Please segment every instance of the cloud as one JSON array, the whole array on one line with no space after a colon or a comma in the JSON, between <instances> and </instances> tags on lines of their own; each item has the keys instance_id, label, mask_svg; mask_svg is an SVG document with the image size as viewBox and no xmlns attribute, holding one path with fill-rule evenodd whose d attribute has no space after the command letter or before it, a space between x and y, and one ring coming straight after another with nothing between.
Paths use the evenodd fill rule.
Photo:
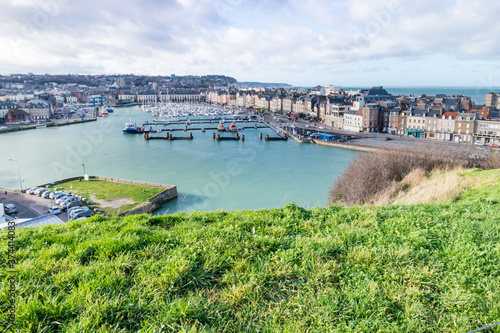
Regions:
<instances>
[{"instance_id":1,"label":"cloud","mask_svg":"<svg viewBox=\"0 0 500 333\"><path fill-rule=\"evenodd\" d=\"M259 1L237 0L147 0L125 2L117 0L99 1L53 0L12 0L1 5L0 18L0 45L8 46L0 49L0 72L7 73L25 71L37 72L128 73L166 74L173 73L223 73L250 77L270 73L300 72L304 75L312 75L320 71L338 72L339 65L346 65L369 61L382 62L365 68L387 69L389 62L431 58L436 55L457 59L473 59L488 62L497 60L500 48L497 42L500 28L496 15L500 10L500 3L484 0L471 1L459 0L436 1L424 0L416 2L404 0L370 1L360 0L277 0Z\"/></svg>"}]
</instances>

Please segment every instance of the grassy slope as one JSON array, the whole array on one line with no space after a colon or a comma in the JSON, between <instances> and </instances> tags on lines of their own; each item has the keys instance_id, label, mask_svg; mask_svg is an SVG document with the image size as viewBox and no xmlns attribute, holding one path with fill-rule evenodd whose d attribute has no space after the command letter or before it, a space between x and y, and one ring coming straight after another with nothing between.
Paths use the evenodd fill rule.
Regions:
<instances>
[{"instance_id":1,"label":"grassy slope","mask_svg":"<svg viewBox=\"0 0 500 333\"><path fill-rule=\"evenodd\" d=\"M135 216L122 219L96 217L63 225L18 230L17 249L19 278L17 330L21 331L44 332L61 330L67 332L125 331L157 331L210 329L232 331L257 331L447 332L466 331L499 321L500 305L500 223L499 194L497 188L485 187L463 195L453 203L406 206L331 208L306 210L290 205L282 209L257 211L178 214L159 217ZM1 259L0 328L5 328L7 299L4 255ZM7 236L2 232L0 250L6 252Z\"/></svg>"},{"instance_id":2,"label":"grassy slope","mask_svg":"<svg viewBox=\"0 0 500 333\"><path fill-rule=\"evenodd\" d=\"M418 172L409 174L401 183L396 186L396 193L392 193L393 197L389 200L385 199L380 201L388 201L393 204L435 203L449 203L459 201L473 201L479 199L489 199L493 200L500 197L500 169L496 169L484 171L477 169L472 170L456 169L448 172L440 171L427 176ZM399 189L405 189L398 193ZM390 196L391 189L388 190ZM387 196L389 194L383 193Z\"/></svg>"},{"instance_id":3,"label":"grassy slope","mask_svg":"<svg viewBox=\"0 0 500 333\"><path fill-rule=\"evenodd\" d=\"M63 187L67 190L80 195L85 196L90 199L91 194L95 195L96 199L101 200L110 201L117 198L125 198L134 201L134 203L125 205L118 209L110 208L102 208L103 211L111 215L126 211L149 199L149 198L162 192L164 189L160 188L134 185L109 182L97 180L92 180L88 181L73 181L57 184L52 187ZM70 189L70 184L72 184L72 189Z\"/></svg>"}]
</instances>

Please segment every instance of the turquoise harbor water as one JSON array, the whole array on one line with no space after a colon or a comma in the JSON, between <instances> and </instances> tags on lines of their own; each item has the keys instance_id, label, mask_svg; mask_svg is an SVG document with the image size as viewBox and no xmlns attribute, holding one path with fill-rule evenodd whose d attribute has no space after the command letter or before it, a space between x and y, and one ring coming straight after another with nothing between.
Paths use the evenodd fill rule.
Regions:
<instances>
[{"instance_id":1,"label":"turquoise harbor water","mask_svg":"<svg viewBox=\"0 0 500 333\"><path fill-rule=\"evenodd\" d=\"M59 179L83 174L82 162L88 174L178 185L179 198L168 203L159 213L167 212L222 209L229 210L255 209L280 207L290 202L306 207L322 206L326 204L329 188L348 165L360 153L353 151L307 144L300 144L292 140L271 142L259 141L259 133L275 135L270 129L248 129L240 132L246 136L246 141L226 141L220 142L212 140L212 132L193 132L194 141L167 141L159 140L147 141L140 135L122 134L123 125L130 119L138 123L151 119L150 114L143 113L138 107L118 108L108 118L101 118L96 122L11 133L0 135L0 188L19 189L18 171L16 163L7 160L11 158L19 161L24 188ZM187 136L187 132L176 132L175 135Z\"/></svg>"}]
</instances>

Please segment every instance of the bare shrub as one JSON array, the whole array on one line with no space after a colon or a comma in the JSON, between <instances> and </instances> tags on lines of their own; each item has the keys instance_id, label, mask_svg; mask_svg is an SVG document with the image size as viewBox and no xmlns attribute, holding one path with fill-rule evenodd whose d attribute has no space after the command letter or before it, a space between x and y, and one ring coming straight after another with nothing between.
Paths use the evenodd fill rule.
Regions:
<instances>
[{"instance_id":1,"label":"bare shrub","mask_svg":"<svg viewBox=\"0 0 500 333\"><path fill-rule=\"evenodd\" d=\"M442 145L430 145L427 150L404 150L382 151L359 156L337 180L330 190L329 204L352 205L360 205L370 203L380 194L400 182L415 169L421 169L426 176L436 170L449 170L461 167L467 169L479 168L483 170L500 168L500 158L498 153L487 152L476 149L453 151Z\"/></svg>"}]
</instances>

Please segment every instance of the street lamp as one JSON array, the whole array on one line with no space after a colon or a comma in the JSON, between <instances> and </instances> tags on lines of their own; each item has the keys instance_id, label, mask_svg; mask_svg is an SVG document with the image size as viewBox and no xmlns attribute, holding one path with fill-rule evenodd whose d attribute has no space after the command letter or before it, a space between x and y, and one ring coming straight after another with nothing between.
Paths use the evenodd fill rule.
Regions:
<instances>
[{"instance_id":1,"label":"street lamp","mask_svg":"<svg viewBox=\"0 0 500 333\"><path fill-rule=\"evenodd\" d=\"M84 177L85 175L85 165L86 164L82 163L83 171Z\"/></svg>"},{"instance_id":2,"label":"street lamp","mask_svg":"<svg viewBox=\"0 0 500 333\"><path fill-rule=\"evenodd\" d=\"M17 163L18 169L19 179L21 194L22 201L24 201L22 185L21 175L20 170L20 166L18 161L13 159L9 159L9 161L12 161Z\"/></svg>"}]
</instances>

